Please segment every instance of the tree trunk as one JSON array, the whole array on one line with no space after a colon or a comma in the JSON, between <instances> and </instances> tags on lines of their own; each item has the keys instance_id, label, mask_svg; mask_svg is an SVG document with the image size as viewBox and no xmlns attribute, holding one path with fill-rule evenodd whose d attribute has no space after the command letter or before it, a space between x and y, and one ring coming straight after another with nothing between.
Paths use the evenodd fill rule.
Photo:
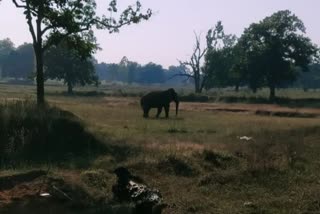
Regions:
<instances>
[{"instance_id":1,"label":"tree trunk","mask_svg":"<svg viewBox=\"0 0 320 214\"><path fill-rule=\"evenodd\" d=\"M41 45L37 45L37 47L35 47L36 65L36 74L37 92L37 102L38 106L43 106L45 102L44 97L44 80L43 61L43 56L42 49Z\"/></svg>"},{"instance_id":2,"label":"tree trunk","mask_svg":"<svg viewBox=\"0 0 320 214\"><path fill-rule=\"evenodd\" d=\"M235 88L235 92L239 92L239 84L236 84Z\"/></svg>"},{"instance_id":3,"label":"tree trunk","mask_svg":"<svg viewBox=\"0 0 320 214\"><path fill-rule=\"evenodd\" d=\"M68 90L68 94L71 95L73 94L73 87L71 82L68 82L67 84Z\"/></svg>"},{"instance_id":4,"label":"tree trunk","mask_svg":"<svg viewBox=\"0 0 320 214\"><path fill-rule=\"evenodd\" d=\"M200 85L198 80L196 81L195 82L195 93L201 93Z\"/></svg>"},{"instance_id":5,"label":"tree trunk","mask_svg":"<svg viewBox=\"0 0 320 214\"><path fill-rule=\"evenodd\" d=\"M270 90L269 100L272 102L275 100L275 88L274 84L272 84L269 86Z\"/></svg>"},{"instance_id":6,"label":"tree trunk","mask_svg":"<svg viewBox=\"0 0 320 214\"><path fill-rule=\"evenodd\" d=\"M200 75L195 72L194 79L195 89L195 93L201 93L200 80Z\"/></svg>"},{"instance_id":7,"label":"tree trunk","mask_svg":"<svg viewBox=\"0 0 320 214\"><path fill-rule=\"evenodd\" d=\"M36 66L37 72L36 70L37 94L37 102L38 106L43 107L45 103L44 94L44 77L43 64L44 66L43 59L44 61L43 53L44 53L42 41L42 35L41 24L43 16L42 17L43 9L43 5L39 7L39 11L38 18L36 21L36 38L38 39L34 39L34 48L36 59ZM29 26L33 25L31 23L31 18L27 21L30 22Z\"/></svg>"}]
</instances>

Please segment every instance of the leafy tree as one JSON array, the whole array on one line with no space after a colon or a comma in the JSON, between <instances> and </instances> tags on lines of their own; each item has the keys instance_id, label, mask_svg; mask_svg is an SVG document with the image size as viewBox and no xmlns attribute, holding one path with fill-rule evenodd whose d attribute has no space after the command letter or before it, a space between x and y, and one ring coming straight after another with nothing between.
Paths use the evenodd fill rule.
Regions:
<instances>
[{"instance_id":1,"label":"leafy tree","mask_svg":"<svg viewBox=\"0 0 320 214\"><path fill-rule=\"evenodd\" d=\"M101 63L99 63L95 64L95 67L96 73L98 76L100 80L107 80L108 78L107 72L108 66L109 65L103 62Z\"/></svg>"},{"instance_id":2,"label":"leafy tree","mask_svg":"<svg viewBox=\"0 0 320 214\"><path fill-rule=\"evenodd\" d=\"M165 76L164 71L161 65L159 65L150 62L146 65L141 67L139 80L141 83L148 84L159 83L163 83L165 80Z\"/></svg>"},{"instance_id":3,"label":"leafy tree","mask_svg":"<svg viewBox=\"0 0 320 214\"><path fill-rule=\"evenodd\" d=\"M21 45L16 50L19 56L17 63L20 67L20 73L18 76L21 78L27 79L27 78L31 77L35 67L35 57L33 47L34 46L30 43L25 43Z\"/></svg>"},{"instance_id":4,"label":"leafy tree","mask_svg":"<svg viewBox=\"0 0 320 214\"><path fill-rule=\"evenodd\" d=\"M45 77L50 79L54 79L63 80L67 85L69 95L73 93L73 87L78 84L83 86L87 84L91 84L93 83L98 84L98 78L95 72L94 64L94 60L90 57L82 57L76 50L69 47L66 43L62 42L57 46L53 46L46 52L45 57L45 62L44 66L45 70Z\"/></svg>"},{"instance_id":5,"label":"leafy tree","mask_svg":"<svg viewBox=\"0 0 320 214\"><path fill-rule=\"evenodd\" d=\"M151 15L151 10L148 10L145 14L141 12L141 5L139 1L137 1L135 7L130 6L120 14L117 21L112 14L109 18L107 15L99 16L96 13L96 4L95 0L12 0L12 1L16 7L22 9L25 15L32 38L36 61L37 98L38 104L40 105L44 104L44 85L43 58L45 51L49 49L51 46L59 44L62 40L66 41L75 48L79 48L83 54L87 54L90 55L95 48L95 44L80 42L89 37L94 39L93 28L102 29L107 29L110 33L117 32L123 26L149 19ZM108 11L111 13L117 13L117 0L112 0L109 4ZM86 46L81 46L78 44L86 44ZM44 37L47 40L44 42Z\"/></svg>"},{"instance_id":6,"label":"leafy tree","mask_svg":"<svg viewBox=\"0 0 320 214\"><path fill-rule=\"evenodd\" d=\"M203 74L206 78L205 77L206 82L204 84L206 89L214 87L221 87L226 86L235 85L235 76L233 72L233 66L235 59L235 53L234 49L237 39L235 35L229 34L225 34L221 20L216 24L215 29L209 30L208 35L208 48L207 52L205 56L205 64L203 68Z\"/></svg>"},{"instance_id":7,"label":"leafy tree","mask_svg":"<svg viewBox=\"0 0 320 214\"><path fill-rule=\"evenodd\" d=\"M117 79L123 82L128 82L128 67L129 61L127 57L125 55L121 60L118 67L117 74L118 75Z\"/></svg>"},{"instance_id":8,"label":"leafy tree","mask_svg":"<svg viewBox=\"0 0 320 214\"><path fill-rule=\"evenodd\" d=\"M34 70L34 53L32 44L28 43L21 44L16 50L12 50L7 57L4 63L3 64L3 75L7 77L12 77L17 79L20 78L26 79L32 77L32 74Z\"/></svg>"},{"instance_id":9,"label":"leafy tree","mask_svg":"<svg viewBox=\"0 0 320 214\"><path fill-rule=\"evenodd\" d=\"M128 83L131 84L134 82L137 82L138 74L140 67L140 66L137 62L133 62L129 61L127 66L128 72Z\"/></svg>"},{"instance_id":10,"label":"leafy tree","mask_svg":"<svg viewBox=\"0 0 320 214\"><path fill-rule=\"evenodd\" d=\"M257 23L251 24L240 38L239 44L242 50L242 53L245 58L242 62L247 71L247 75L250 87L256 90L256 89L265 85L270 88L270 100L274 100L275 96L275 89L285 82L293 82L297 76L295 66L301 67L303 71L308 71L308 66L312 61L317 52L317 48L305 35L305 27L302 21L288 10L283 11L279 11Z\"/></svg>"},{"instance_id":11,"label":"leafy tree","mask_svg":"<svg viewBox=\"0 0 320 214\"><path fill-rule=\"evenodd\" d=\"M13 42L8 38L7 38L3 40L0 40L0 78L2 77L3 69L4 64L6 63L11 52L13 52L15 49Z\"/></svg>"}]
</instances>

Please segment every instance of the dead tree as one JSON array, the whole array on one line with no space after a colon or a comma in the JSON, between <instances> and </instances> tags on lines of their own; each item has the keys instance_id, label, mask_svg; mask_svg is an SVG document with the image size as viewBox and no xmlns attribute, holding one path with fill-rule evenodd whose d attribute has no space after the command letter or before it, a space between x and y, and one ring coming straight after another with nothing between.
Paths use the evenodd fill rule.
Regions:
<instances>
[{"instance_id":1,"label":"dead tree","mask_svg":"<svg viewBox=\"0 0 320 214\"><path fill-rule=\"evenodd\" d=\"M195 90L196 93L201 93L206 79L206 76L202 75L202 71L201 62L206 53L208 49L208 48L201 49L200 36L195 33L196 43L194 47L193 52L189 60L187 61L181 61L179 60L180 65L184 67L184 72L174 75L177 76L184 76L188 78L189 79L190 78L194 80Z\"/></svg>"}]
</instances>

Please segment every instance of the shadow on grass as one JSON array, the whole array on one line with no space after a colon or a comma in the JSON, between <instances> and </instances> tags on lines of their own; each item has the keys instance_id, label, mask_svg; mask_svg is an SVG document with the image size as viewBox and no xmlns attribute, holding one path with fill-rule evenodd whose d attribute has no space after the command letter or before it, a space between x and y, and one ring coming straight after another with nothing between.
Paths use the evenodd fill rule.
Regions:
<instances>
[{"instance_id":1,"label":"shadow on grass","mask_svg":"<svg viewBox=\"0 0 320 214\"><path fill-rule=\"evenodd\" d=\"M99 91L75 91L71 94L65 91L61 92L55 91L57 92L46 92L47 95L54 96L62 96L73 97L71 96L77 97L75 96L82 97L102 97L107 95L106 93Z\"/></svg>"},{"instance_id":2,"label":"shadow on grass","mask_svg":"<svg viewBox=\"0 0 320 214\"><path fill-rule=\"evenodd\" d=\"M184 160L177 157L173 155L170 155L159 161L157 165L157 169L166 174L169 174L179 176L189 177L198 174L198 172L188 163Z\"/></svg>"}]
</instances>

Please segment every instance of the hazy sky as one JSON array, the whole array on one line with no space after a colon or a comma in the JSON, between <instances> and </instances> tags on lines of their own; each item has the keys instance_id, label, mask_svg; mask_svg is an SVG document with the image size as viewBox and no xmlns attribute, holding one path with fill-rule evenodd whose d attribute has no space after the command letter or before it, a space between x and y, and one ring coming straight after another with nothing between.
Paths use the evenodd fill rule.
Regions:
<instances>
[{"instance_id":1,"label":"hazy sky","mask_svg":"<svg viewBox=\"0 0 320 214\"><path fill-rule=\"evenodd\" d=\"M152 61L161 64L165 67L178 64L177 59L185 60L190 56L194 42L194 31L202 34L202 42L205 43L205 35L208 29L216 24L218 20L222 20L226 33L232 33L240 36L245 27L264 18L279 10L289 9L299 17L305 23L307 30L307 34L316 44L320 45L320 0L140 0L145 9L150 8L155 12L154 16L148 21L122 28L118 34L110 34L106 31L96 31L98 42L103 50L98 52L95 57L101 62L102 61L109 63L114 62L118 63L123 56L127 56L130 60L145 64ZM0 4L0 39L8 37L17 45L27 42L31 42L31 37L25 20L21 10L16 9L10 0L3 0ZM99 14L107 7L109 0L96 0L99 7ZM134 3L134 0L118 0L119 4L123 6Z\"/></svg>"}]
</instances>

